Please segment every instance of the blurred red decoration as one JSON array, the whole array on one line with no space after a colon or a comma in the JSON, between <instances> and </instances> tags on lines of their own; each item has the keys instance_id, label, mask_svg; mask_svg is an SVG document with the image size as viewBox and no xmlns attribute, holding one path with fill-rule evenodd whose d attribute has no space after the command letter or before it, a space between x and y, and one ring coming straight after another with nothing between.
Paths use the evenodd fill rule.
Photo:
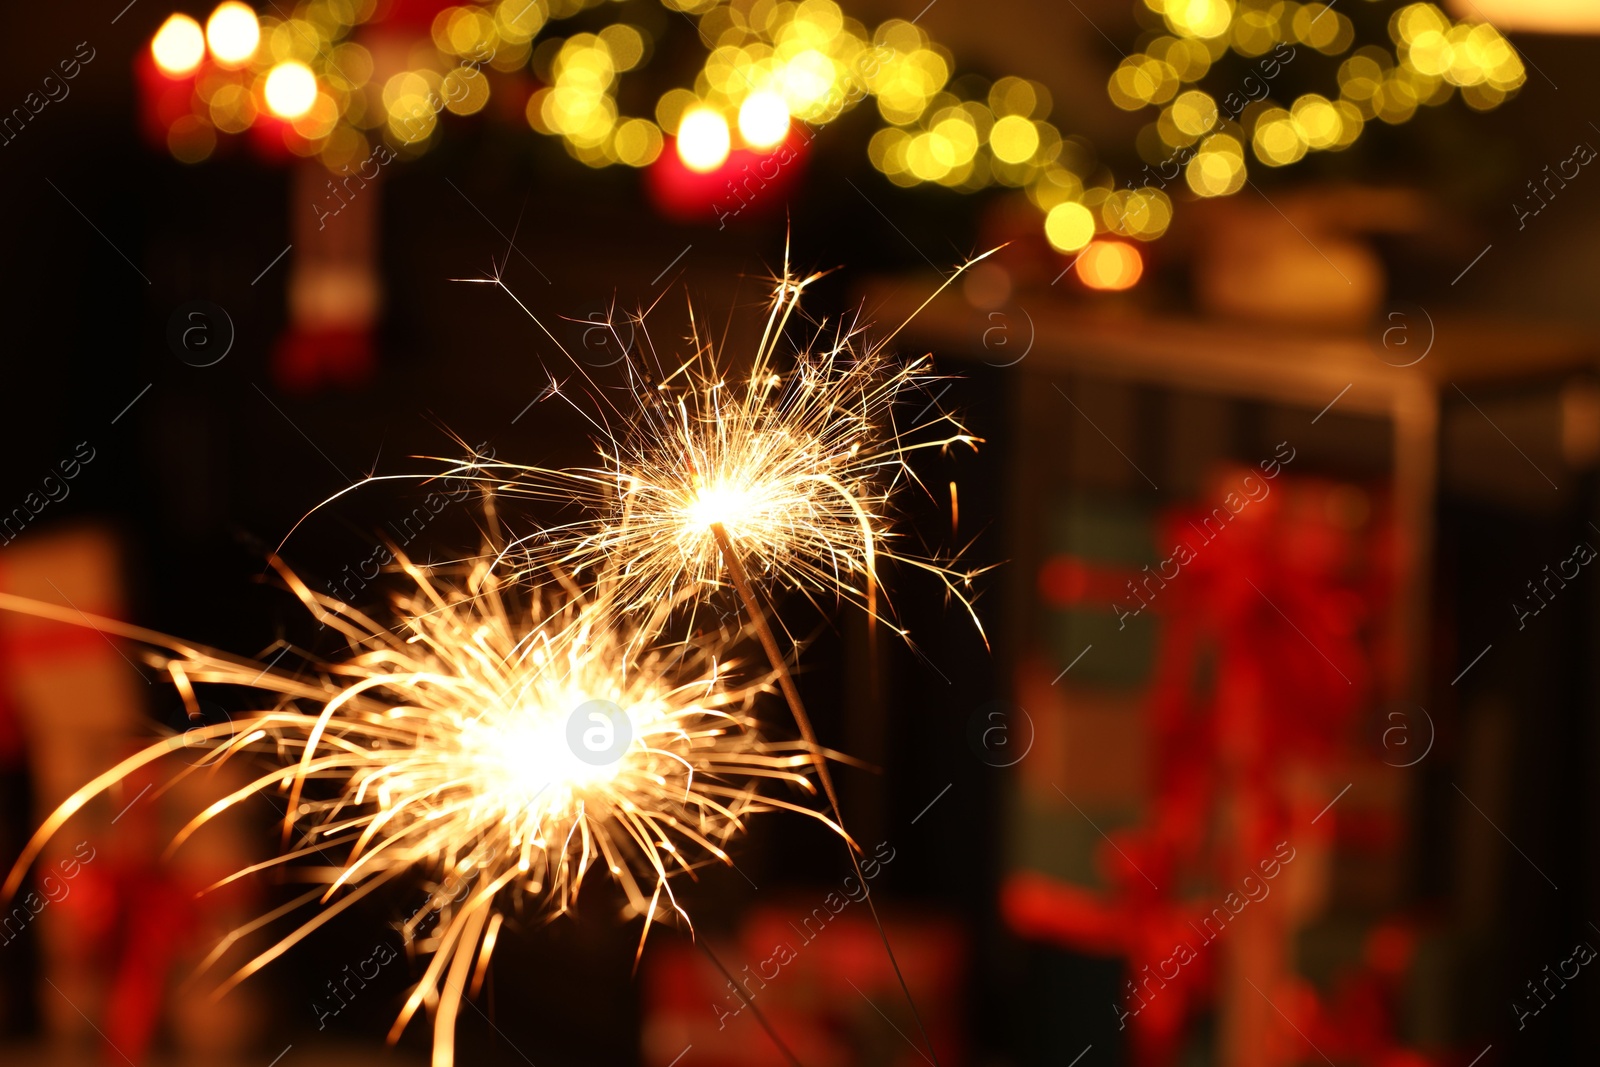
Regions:
<instances>
[{"instance_id":1,"label":"blurred red decoration","mask_svg":"<svg viewBox=\"0 0 1600 1067\"><path fill-rule=\"evenodd\" d=\"M720 228L736 220L755 218L781 211L788 204L788 194L804 171L808 153L808 142L798 130L792 130L785 141L764 153L742 148L732 150L723 164L705 173L692 170L680 159L675 139L669 137L659 157L646 169L646 186L652 205L663 215L678 222L718 222Z\"/></svg>"},{"instance_id":2,"label":"blurred red decoration","mask_svg":"<svg viewBox=\"0 0 1600 1067\"><path fill-rule=\"evenodd\" d=\"M1398 1046L1397 1006L1418 938L1410 926L1392 923L1369 935L1363 964L1339 974L1326 997L1290 970L1288 939L1305 920L1282 888L1240 904L1255 909L1247 928L1210 931L1206 919L1246 874L1292 866L1283 856L1306 852L1293 878L1320 877L1336 832L1342 846L1380 853L1398 846L1401 833L1391 814L1351 807L1328 819L1306 805L1303 784L1341 777L1351 762L1356 720L1378 694L1379 627L1393 582L1393 528L1361 488L1291 475L1236 510L1220 534L1205 530L1213 512L1194 507L1169 508L1156 522L1158 553L1173 556L1143 570L1059 555L1045 562L1036 578L1040 599L1054 607L1115 604L1126 620L1149 610L1157 618L1155 663L1145 705L1151 779L1142 822L1111 832L1094 856L1103 889L1074 885L1030 872L1015 873L1001 890L1001 912L1010 927L1025 938L1128 961L1127 983L1116 1006L1136 1067L1167 1067L1180 1061L1203 1009L1226 1006L1218 1050L1223 1062L1289 1064L1305 1057L1304 1041L1290 1032L1292 1048L1245 1053L1238 1043L1281 1026L1244 982L1249 978L1328 1054L1373 1064L1433 1063ZM1225 467L1205 496L1222 500L1257 471Z\"/></svg>"},{"instance_id":3,"label":"blurred red decoration","mask_svg":"<svg viewBox=\"0 0 1600 1067\"><path fill-rule=\"evenodd\" d=\"M327 387L355 388L369 383L375 369L376 353L370 330L358 328L303 329L291 327L278 339L273 351L271 368L275 386L284 392L307 393Z\"/></svg>"}]
</instances>

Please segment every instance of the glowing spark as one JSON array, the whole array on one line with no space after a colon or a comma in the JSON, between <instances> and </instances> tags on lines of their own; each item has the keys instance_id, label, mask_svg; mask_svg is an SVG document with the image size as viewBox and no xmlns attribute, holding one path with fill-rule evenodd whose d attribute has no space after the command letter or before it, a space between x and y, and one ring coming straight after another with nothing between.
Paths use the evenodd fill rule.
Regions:
<instances>
[{"instance_id":1,"label":"glowing spark","mask_svg":"<svg viewBox=\"0 0 1600 1067\"><path fill-rule=\"evenodd\" d=\"M89 619L88 625L162 649L145 655L184 687L209 683L252 687L274 695L273 706L152 745L87 784L52 813L29 843L0 893L9 898L49 838L91 799L142 767L200 740L213 747L200 766L215 766L248 752L277 757L264 774L200 812L173 840L174 849L216 815L258 794L284 793L286 847L280 856L229 876L219 886L263 869L338 851L343 863L297 871L326 883L296 901L318 911L220 984L219 996L370 893L401 876L419 876L431 886L428 903L403 926L407 944L432 957L390 1032L396 1039L422 1005L435 1012L433 1067L451 1067L460 999L480 984L507 911L530 904L548 913L568 911L597 862L622 891L628 915L645 917L644 936L657 916L686 918L668 879L712 861L731 862L724 846L754 811L807 808L758 793L769 779L811 791L805 772L815 755L803 744L763 742L750 711L755 695L770 688L766 679L743 682L699 644L659 645L654 636L669 605L642 619L620 614L603 580L587 593L565 584L518 610L485 561L452 584L401 558L413 586L394 600L399 622L392 629L309 587L280 565L279 572L306 607L349 640L354 654L300 675L193 646L106 618ZM76 612L0 593L0 608L81 623ZM213 967L245 935L277 918L277 911L225 938L205 963Z\"/></svg>"},{"instance_id":2,"label":"glowing spark","mask_svg":"<svg viewBox=\"0 0 1600 1067\"><path fill-rule=\"evenodd\" d=\"M756 581L859 602L878 620L877 564L888 559L935 574L975 619L968 592L973 575L900 547L903 535L893 528L894 498L907 483L918 483L909 461L917 452L980 444L956 419L925 399L925 386L937 379L926 356L901 363L886 350L898 329L873 344L858 344L862 327L821 324L785 359L780 356L805 289L824 275L796 276L786 268L776 282L760 341L746 364L737 365L702 337L690 309L690 353L674 364L661 364L638 316L641 352L623 361L625 399L619 403L591 377L592 396L609 408L585 416L601 430L598 467L554 471L478 458L442 470L444 477L477 479L502 493L579 504L583 516L567 524L544 527L515 545L533 574L553 561L579 574L614 569L625 605L659 604L692 589L697 597L722 581L726 569L714 528L720 525ZM947 286L981 255L959 268L933 295Z\"/></svg>"}]
</instances>

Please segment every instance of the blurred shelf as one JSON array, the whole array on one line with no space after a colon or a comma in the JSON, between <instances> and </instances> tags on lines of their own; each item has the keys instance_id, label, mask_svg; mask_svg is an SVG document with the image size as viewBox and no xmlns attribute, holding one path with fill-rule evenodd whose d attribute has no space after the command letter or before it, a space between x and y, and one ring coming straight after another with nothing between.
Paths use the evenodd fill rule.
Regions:
<instances>
[{"instance_id":1,"label":"blurred shelf","mask_svg":"<svg viewBox=\"0 0 1600 1067\"><path fill-rule=\"evenodd\" d=\"M920 277L870 280L860 291L867 314L885 330L910 319L901 336L929 345L941 360L961 359L1015 369L1019 383L1068 374L1304 408L1318 421L1328 410L1386 420L1393 427L1392 482L1399 542L1397 563L1406 583L1394 606L1391 629L1402 676L1391 680L1392 695L1422 698L1440 459L1440 412L1446 397L1457 395L1478 406L1463 387L1507 387L1600 370L1600 335L1541 323L1467 316L1433 316L1419 306L1364 331L1314 330L1276 322L1225 321L1147 313L1125 304L1097 309L1070 303L1050 292L1024 291L1012 295L1003 313L1008 336L1002 359L983 342L994 323L989 314L966 303L954 287L918 310L937 283ZM1019 313L1028 326L1020 336Z\"/></svg>"}]
</instances>

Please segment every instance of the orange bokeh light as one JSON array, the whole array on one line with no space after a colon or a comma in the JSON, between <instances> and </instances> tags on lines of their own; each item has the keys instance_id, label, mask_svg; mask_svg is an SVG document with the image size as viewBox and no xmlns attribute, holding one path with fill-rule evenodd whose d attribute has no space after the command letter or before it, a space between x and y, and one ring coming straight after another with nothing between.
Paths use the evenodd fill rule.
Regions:
<instances>
[{"instance_id":1,"label":"orange bokeh light","mask_svg":"<svg viewBox=\"0 0 1600 1067\"><path fill-rule=\"evenodd\" d=\"M1125 242L1098 240L1093 242L1081 253L1076 262L1076 272L1083 283L1091 289L1114 291L1129 289L1139 281L1143 272L1143 259L1137 248Z\"/></svg>"}]
</instances>

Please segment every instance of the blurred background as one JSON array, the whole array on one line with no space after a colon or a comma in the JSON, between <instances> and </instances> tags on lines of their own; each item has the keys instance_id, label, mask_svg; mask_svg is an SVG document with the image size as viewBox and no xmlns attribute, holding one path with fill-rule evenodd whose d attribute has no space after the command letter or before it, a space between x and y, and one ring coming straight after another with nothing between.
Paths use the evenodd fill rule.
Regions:
<instances>
[{"instance_id":1,"label":"blurred background","mask_svg":"<svg viewBox=\"0 0 1600 1067\"><path fill-rule=\"evenodd\" d=\"M370 608L386 596L375 552L391 543L427 562L478 548L478 507L391 482L296 521L350 483L474 446L515 462L559 467L587 460L591 427L544 389L582 369L602 376L644 337L604 323L643 306L657 348L682 350L688 306L747 349L787 244L797 270L838 268L810 291L808 315L897 327L970 255L1005 244L926 307L894 343L951 375L928 399L963 414L983 448L922 460L901 529L980 568L982 634L917 571L883 576L912 640L869 643L860 611L784 602L786 622L811 642L800 683L825 743L876 768L839 770L850 828L880 863L874 888L940 1064L1486 1066L1595 1055L1597 900L1594 681L1600 303L1597 299L1600 12L1590 0L1462 0L1445 8L1380 0L908 0L292 0L173 7L172 0L20 0L0 41L7 453L0 465L0 587L254 656L282 640L336 652L263 569L275 548L317 588ZM6 1064L349 1064L427 1059L425 1025L382 1043L418 967L395 932L418 893L374 896L217 1003L193 968L228 930L294 895L265 875L198 899L195 890L269 853L275 809L246 807L164 863L164 841L229 784L173 762L97 801L65 829L0 920L0 1056ZM458 1026L462 1064L780 1064L784 1059L688 939L657 930L634 965L640 929L598 885L573 917L509 925L482 995ZM833 839L802 816L771 815L680 896L699 929L807 1065L932 1063ZM0 618L0 856L8 860L60 799L153 736L188 725L175 691L95 630ZM202 694L208 722L250 706L242 694Z\"/></svg>"}]
</instances>

